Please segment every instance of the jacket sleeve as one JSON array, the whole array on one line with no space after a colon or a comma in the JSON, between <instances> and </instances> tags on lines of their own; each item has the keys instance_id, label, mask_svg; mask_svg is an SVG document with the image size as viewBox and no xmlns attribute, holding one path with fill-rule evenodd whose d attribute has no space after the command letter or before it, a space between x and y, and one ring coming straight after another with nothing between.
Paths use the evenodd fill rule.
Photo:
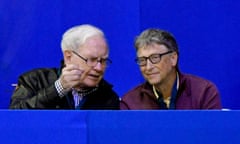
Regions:
<instances>
[{"instance_id":1,"label":"jacket sleeve","mask_svg":"<svg viewBox=\"0 0 240 144\"><path fill-rule=\"evenodd\" d=\"M129 108L126 103L122 100L120 102L120 109L123 110L129 110Z\"/></svg>"},{"instance_id":2,"label":"jacket sleeve","mask_svg":"<svg viewBox=\"0 0 240 144\"><path fill-rule=\"evenodd\" d=\"M18 85L15 90L11 98L10 105L9 109L51 109L56 107L56 104L59 99L60 101L60 98L55 87L53 80L50 80L53 82L49 82L49 79L41 77L42 76L38 77L37 75L33 75L27 74L29 75L20 76L18 81Z\"/></svg>"}]
</instances>

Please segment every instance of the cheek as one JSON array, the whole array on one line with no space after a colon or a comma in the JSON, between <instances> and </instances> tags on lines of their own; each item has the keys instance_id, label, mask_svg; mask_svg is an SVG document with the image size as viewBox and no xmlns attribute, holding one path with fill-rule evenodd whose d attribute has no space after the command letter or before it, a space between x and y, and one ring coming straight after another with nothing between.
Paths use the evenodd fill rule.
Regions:
<instances>
[{"instance_id":1,"label":"cheek","mask_svg":"<svg viewBox=\"0 0 240 144\"><path fill-rule=\"evenodd\" d=\"M71 64L71 58L68 58L64 57L64 62L66 65Z\"/></svg>"},{"instance_id":2,"label":"cheek","mask_svg":"<svg viewBox=\"0 0 240 144\"><path fill-rule=\"evenodd\" d=\"M147 77L145 73L146 73L146 68L144 68L140 67L140 71L144 78L145 77L146 78Z\"/></svg>"},{"instance_id":3,"label":"cheek","mask_svg":"<svg viewBox=\"0 0 240 144\"><path fill-rule=\"evenodd\" d=\"M178 55L177 54L173 54L171 57L171 62L172 66L176 66L178 61Z\"/></svg>"},{"instance_id":4,"label":"cheek","mask_svg":"<svg viewBox=\"0 0 240 144\"><path fill-rule=\"evenodd\" d=\"M161 73L169 70L170 65L171 66L170 62L171 63L170 61L164 60L159 63L155 65L155 68L159 70Z\"/></svg>"},{"instance_id":5,"label":"cheek","mask_svg":"<svg viewBox=\"0 0 240 144\"><path fill-rule=\"evenodd\" d=\"M75 57L71 56L73 57L68 57L65 59L65 63L70 64L76 64L77 60L77 57Z\"/></svg>"},{"instance_id":6,"label":"cheek","mask_svg":"<svg viewBox=\"0 0 240 144\"><path fill-rule=\"evenodd\" d=\"M77 57L72 57L70 61L71 64L75 64L76 65L80 67L78 68L84 68L85 69L87 65L86 65L85 61L84 61Z\"/></svg>"},{"instance_id":7,"label":"cheek","mask_svg":"<svg viewBox=\"0 0 240 144\"><path fill-rule=\"evenodd\" d=\"M75 64L78 65L79 69L84 70L85 73L89 73L90 69L91 71L91 67L89 67L86 63L79 62Z\"/></svg>"},{"instance_id":8,"label":"cheek","mask_svg":"<svg viewBox=\"0 0 240 144\"><path fill-rule=\"evenodd\" d=\"M143 73L145 69L146 68L140 67L139 70Z\"/></svg>"},{"instance_id":9,"label":"cheek","mask_svg":"<svg viewBox=\"0 0 240 144\"><path fill-rule=\"evenodd\" d=\"M173 66L172 61L168 60L164 62L163 62L160 68L161 70L166 72L167 73L172 70Z\"/></svg>"}]
</instances>

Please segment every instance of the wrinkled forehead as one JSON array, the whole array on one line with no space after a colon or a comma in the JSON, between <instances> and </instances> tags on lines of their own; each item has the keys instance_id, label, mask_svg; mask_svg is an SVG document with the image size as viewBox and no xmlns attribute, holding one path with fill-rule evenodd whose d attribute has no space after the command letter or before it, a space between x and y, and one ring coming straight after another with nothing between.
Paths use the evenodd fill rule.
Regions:
<instances>
[{"instance_id":1,"label":"wrinkled forehead","mask_svg":"<svg viewBox=\"0 0 240 144\"><path fill-rule=\"evenodd\" d=\"M156 54L163 53L168 51L168 48L164 45L163 44L151 43L152 44L145 45L138 48L137 52L137 56L140 57L144 56L148 56L152 54Z\"/></svg>"},{"instance_id":2,"label":"wrinkled forehead","mask_svg":"<svg viewBox=\"0 0 240 144\"><path fill-rule=\"evenodd\" d=\"M98 57L104 57L108 56L109 51L107 43L104 37L102 36L95 36L88 38L85 42L85 43L79 47L79 53L82 54L87 55L85 56Z\"/></svg>"}]
</instances>

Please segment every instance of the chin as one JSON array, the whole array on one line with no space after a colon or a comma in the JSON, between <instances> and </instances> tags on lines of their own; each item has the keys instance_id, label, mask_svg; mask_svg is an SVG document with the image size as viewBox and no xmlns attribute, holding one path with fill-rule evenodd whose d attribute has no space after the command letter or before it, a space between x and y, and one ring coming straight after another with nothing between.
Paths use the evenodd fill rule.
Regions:
<instances>
[{"instance_id":1,"label":"chin","mask_svg":"<svg viewBox=\"0 0 240 144\"><path fill-rule=\"evenodd\" d=\"M147 81L152 85L158 84L159 82L159 81L155 79L151 79Z\"/></svg>"},{"instance_id":2,"label":"chin","mask_svg":"<svg viewBox=\"0 0 240 144\"><path fill-rule=\"evenodd\" d=\"M84 83L87 85L85 86L90 87L96 87L99 83L99 81L88 81Z\"/></svg>"}]
</instances>

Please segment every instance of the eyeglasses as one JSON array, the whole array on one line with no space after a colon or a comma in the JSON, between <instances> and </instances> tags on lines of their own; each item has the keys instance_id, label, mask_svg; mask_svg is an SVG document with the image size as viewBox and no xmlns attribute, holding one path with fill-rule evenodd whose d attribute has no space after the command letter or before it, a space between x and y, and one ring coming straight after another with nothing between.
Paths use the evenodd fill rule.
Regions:
<instances>
[{"instance_id":1,"label":"eyeglasses","mask_svg":"<svg viewBox=\"0 0 240 144\"><path fill-rule=\"evenodd\" d=\"M109 66L112 62L110 59L106 58L99 58L101 59L97 58L85 58L78 54L77 52L73 51L72 50L73 53L86 62L87 65L92 67L96 66L99 61L105 68L108 64Z\"/></svg>"},{"instance_id":2,"label":"eyeglasses","mask_svg":"<svg viewBox=\"0 0 240 144\"><path fill-rule=\"evenodd\" d=\"M147 59L149 59L152 64L156 64L156 63L160 62L162 56L173 52L174 51L170 51L160 54L153 54L148 57L137 57L135 60L137 64L141 66L145 66L147 63Z\"/></svg>"}]
</instances>

